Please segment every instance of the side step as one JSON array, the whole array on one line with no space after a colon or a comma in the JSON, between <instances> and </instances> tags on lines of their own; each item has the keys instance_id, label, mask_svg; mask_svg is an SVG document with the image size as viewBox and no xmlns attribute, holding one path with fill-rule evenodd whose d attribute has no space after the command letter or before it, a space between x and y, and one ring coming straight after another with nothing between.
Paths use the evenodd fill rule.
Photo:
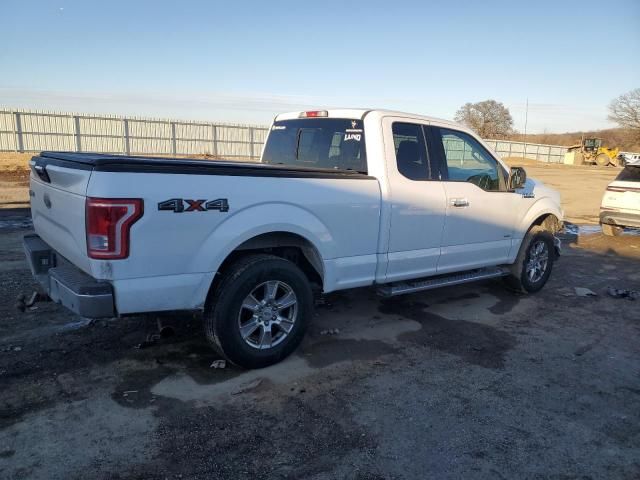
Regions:
<instances>
[{"instance_id":1,"label":"side step","mask_svg":"<svg viewBox=\"0 0 640 480\"><path fill-rule=\"evenodd\" d=\"M442 275L415 280L410 280L380 285L377 291L379 295L386 297L394 296L442 287L472 282L480 280L502 277L509 274L508 268L500 267L489 267L478 269L455 273Z\"/></svg>"}]
</instances>

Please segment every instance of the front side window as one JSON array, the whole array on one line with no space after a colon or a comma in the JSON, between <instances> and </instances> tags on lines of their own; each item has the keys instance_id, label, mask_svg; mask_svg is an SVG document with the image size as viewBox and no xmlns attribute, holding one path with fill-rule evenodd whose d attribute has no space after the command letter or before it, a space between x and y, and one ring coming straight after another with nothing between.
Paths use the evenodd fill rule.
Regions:
<instances>
[{"instance_id":1,"label":"front side window","mask_svg":"<svg viewBox=\"0 0 640 480\"><path fill-rule=\"evenodd\" d=\"M446 162L449 181L469 182L487 191L497 191L504 190L503 172L498 163L479 142L469 135L463 132L442 128L438 128Z\"/></svg>"},{"instance_id":2,"label":"front side window","mask_svg":"<svg viewBox=\"0 0 640 480\"><path fill-rule=\"evenodd\" d=\"M399 172L408 179L415 180L425 180L429 179L429 172L424 137L421 125L415 124L395 122L392 126L392 130L397 166Z\"/></svg>"},{"instance_id":3,"label":"front side window","mask_svg":"<svg viewBox=\"0 0 640 480\"><path fill-rule=\"evenodd\" d=\"M315 168L353 171L367 173L364 132L362 120L350 119L322 118L309 118L277 121L273 124L265 146L262 158L263 163Z\"/></svg>"}]
</instances>

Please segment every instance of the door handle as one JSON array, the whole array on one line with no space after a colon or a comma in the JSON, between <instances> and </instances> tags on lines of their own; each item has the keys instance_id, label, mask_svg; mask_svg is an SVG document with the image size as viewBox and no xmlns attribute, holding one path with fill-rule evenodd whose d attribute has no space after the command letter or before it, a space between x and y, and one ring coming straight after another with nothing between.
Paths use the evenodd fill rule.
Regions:
<instances>
[{"instance_id":1,"label":"door handle","mask_svg":"<svg viewBox=\"0 0 640 480\"><path fill-rule=\"evenodd\" d=\"M468 199L464 198L453 198L455 199L451 199L451 206L456 207L468 207L469 203Z\"/></svg>"}]
</instances>

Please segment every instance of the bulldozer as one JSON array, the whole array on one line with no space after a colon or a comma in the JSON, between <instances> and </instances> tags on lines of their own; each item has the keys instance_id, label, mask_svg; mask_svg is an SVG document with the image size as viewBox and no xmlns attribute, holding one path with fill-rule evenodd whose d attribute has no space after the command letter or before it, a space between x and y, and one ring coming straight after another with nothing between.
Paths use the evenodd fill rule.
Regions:
<instances>
[{"instance_id":1,"label":"bulldozer","mask_svg":"<svg viewBox=\"0 0 640 480\"><path fill-rule=\"evenodd\" d=\"M610 149L602 146L602 139L598 138L582 138L582 143L568 147L567 155L572 156L574 161L568 163L572 163L575 165L592 164L596 164L600 166L605 166L609 165L618 166L619 162L619 148Z\"/></svg>"}]
</instances>

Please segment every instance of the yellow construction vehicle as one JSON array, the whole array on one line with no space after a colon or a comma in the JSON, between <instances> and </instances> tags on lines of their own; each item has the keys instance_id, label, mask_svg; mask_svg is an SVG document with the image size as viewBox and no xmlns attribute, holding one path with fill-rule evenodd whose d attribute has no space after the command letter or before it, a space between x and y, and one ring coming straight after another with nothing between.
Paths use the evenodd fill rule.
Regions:
<instances>
[{"instance_id":1,"label":"yellow construction vehicle","mask_svg":"<svg viewBox=\"0 0 640 480\"><path fill-rule=\"evenodd\" d=\"M610 149L602 146L602 139L596 138L583 138L581 144L579 144L568 147L567 158L564 163L572 163L576 165L589 164L596 164L601 166L605 166L609 165L618 166L619 162L618 156L619 154L619 148Z\"/></svg>"}]
</instances>

